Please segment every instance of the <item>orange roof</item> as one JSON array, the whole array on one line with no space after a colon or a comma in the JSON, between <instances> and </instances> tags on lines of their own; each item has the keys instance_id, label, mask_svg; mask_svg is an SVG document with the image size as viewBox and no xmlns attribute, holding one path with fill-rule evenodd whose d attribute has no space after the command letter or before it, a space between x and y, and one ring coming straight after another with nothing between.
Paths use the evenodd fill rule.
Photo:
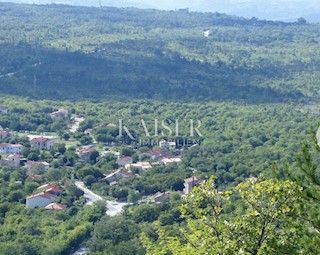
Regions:
<instances>
[{"instance_id":1,"label":"orange roof","mask_svg":"<svg viewBox=\"0 0 320 255\"><path fill-rule=\"evenodd\" d=\"M65 210L67 207L68 206L63 204L57 203L52 203L48 205L45 207L45 209L50 210Z\"/></svg>"},{"instance_id":2,"label":"orange roof","mask_svg":"<svg viewBox=\"0 0 320 255\"><path fill-rule=\"evenodd\" d=\"M50 138L40 137L36 137L30 140L33 142L47 142L53 140Z\"/></svg>"},{"instance_id":3,"label":"orange roof","mask_svg":"<svg viewBox=\"0 0 320 255\"><path fill-rule=\"evenodd\" d=\"M45 184L37 188L37 190L40 190L45 189L47 191L53 191L58 193L62 193L62 190L59 185L50 183L46 183L48 184Z\"/></svg>"},{"instance_id":4,"label":"orange roof","mask_svg":"<svg viewBox=\"0 0 320 255\"><path fill-rule=\"evenodd\" d=\"M1 143L0 146L0 147L4 148L13 147L17 148L15 147L24 147L20 144L13 144L5 143Z\"/></svg>"},{"instance_id":5,"label":"orange roof","mask_svg":"<svg viewBox=\"0 0 320 255\"><path fill-rule=\"evenodd\" d=\"M1 130L0 133L1 136L6 135L12 135L12 133L10 132Z\"/></svg>"},{"instance_id":6,"label":"orange roof","mask_svg":"<svg viewBox=\"0 0 320 255\"><path fill-rule=\"evenodd\" d=\"M55 195L43 192L35 194L34 194L30 196L27 197L27 199L30 199L40 197L46 198L48 199L57 198L57 196L55 196Z\"/></svg>"}]
</instances>

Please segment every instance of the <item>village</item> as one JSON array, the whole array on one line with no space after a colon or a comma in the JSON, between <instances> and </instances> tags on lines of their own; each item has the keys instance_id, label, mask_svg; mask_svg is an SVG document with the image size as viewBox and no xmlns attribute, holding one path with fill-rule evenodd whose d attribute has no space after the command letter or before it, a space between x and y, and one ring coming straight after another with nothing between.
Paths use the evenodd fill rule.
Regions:
<instances>
[{"instance_id":1,"label":"village","mask_svg":"<svg viewBox=\"0 0 320 255\"><path fill-rule=\"evenodd\" d=\"M159 190L153 193L151 189L143 195L139 194L141 190L135 190L131 192L123 192L126 184L132 180L138 180L152 169L159 167L169 167L173 170L179 168L183 160L181 153L182 149L177 147L176 141L160 139L157 144L147 151L133 151L131 147L125 148L116 146L108 147L96 141L92 129L83 131L83 135L91 137L91 143L85 145L81 144L67 148L65 143L68 139L63 139L52 134L48 135L44 132L30 134L26 133L22 143L9 142L15 140L15 132L3 128L0 132L0 166L12 168L21 168L25 170L27 180L40 184L31 194L25 198L25 208L43 208L47 210L65 210L71 203L66 203L64 187L60 180L48 181L45 175L53 167L57 172L60 166L58 162L63 162L62 158L72 161L69 168L75 164L89 167L85 170L92 174L80 174L75 171L71 171L70 178L82 192L82 204L86 205L102 200L106 201L107 214L108 209L118 207L115 211L109 213L113 215L120 213L124 205L139 203L158 203L169 199L171 193L174 192L183 196L189 194L194 187L203 181L193 175L183 180L179 187L168 190ZM53 120L68 121L70 134L77 132L81 123L86 119L76 115L72 115L65 109L61 108L49 114ZM103 157L111 158L114 162L113 169L105 169L101 175L93 170ZM96 194L99 190L92 189L94 182L108 190L114 190L106 196L102 193ZM1 114L10 114L10 110L4 106L0 107ZM52 160L45 160L44 153L52 153ZM65 155L66 151L74 154L69 160ZM29 154L24 153L27 149Z\"/></svg>"}]
</instances>

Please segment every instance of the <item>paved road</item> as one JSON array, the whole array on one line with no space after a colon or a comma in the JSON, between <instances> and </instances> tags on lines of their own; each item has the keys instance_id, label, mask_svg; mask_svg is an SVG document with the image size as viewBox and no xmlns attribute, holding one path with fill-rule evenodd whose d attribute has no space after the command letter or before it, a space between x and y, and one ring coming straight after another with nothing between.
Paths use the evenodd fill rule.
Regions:
<instances>
[{"instance_id":1,"label":"paved road","mask_svg":"<svg viewBox=\"0 0 320 255\"><path fill-rule=\"evenodd\" d=\"M85 186L83 182L81 181L76 181L75 184L77 187L83 191L84 191L84 196L86 199L86 205L91 205L96 202L99 201L103 200L103 198L97 194L96 194L87 188ZM106 201L106 214L112 217L113 216L114 216L121 213L125 205L128 205L128 203L120 203L115 201L107 200Z\"/></svg>"},{"instance_id":2,"label":"paved road","mask_svg":"<svg viewBox=\"0 0 320 255\"><path fill-rule=\"evenodd\" d=\"M106 214L112 217L118 215L116 214L120 214L122 211L124 206L129 204L127 203L121 203L113 201L106 201L106 205L107 209Z\"/></svg>"},{"instance_id":3,"label":"paved road","mask_svg":"<svg viewBox=\"0 0 320 255\"><path fill-rule=\"evenodd\" d=\"M90 205L98 201L102 200L104 199L100 196L92 192L92 191L85 187L84 183L81 181L77 181L76 180L75 185L84 192L84 196L86 199L86 205Z\"/></svg>"},{"instance_id":4,"label":"paved road","mask_svg":"<svg viewBox=\"0 0 320 255\"><path fill-rule=\"evenodd\" d=\"M103 198L85 187L84 183L81 181L75 181L75 185L84 192L84 196L86 199L86 204L84 205L91 205L96 202L99 201L103 200ZM129 203L121 203L107 200L106 203L106 214L112 217L122 212L124 206L128 204ZM86 245L82 245L73 255L82 255L86 254L90 252Z\"/></svg>"}]
</instances>

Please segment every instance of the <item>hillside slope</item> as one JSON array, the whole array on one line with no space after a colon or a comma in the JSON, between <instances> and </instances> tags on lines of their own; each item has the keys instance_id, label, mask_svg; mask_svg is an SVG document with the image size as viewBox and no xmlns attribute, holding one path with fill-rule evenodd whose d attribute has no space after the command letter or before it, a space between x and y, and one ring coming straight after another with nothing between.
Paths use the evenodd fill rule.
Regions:
<instances>
[{"instance_id":1,"label":"hillside slope","mask_svg":"<svg viewBox=\"0 0 320 255\"><path fill-rule=\"evenodd\" d=\"M320 51L316 44L320 41L318 32L319 26L255 20L233 17L217 13L190 13L132 9L75 7L60 5L38 6L30 5L0 4L0 56L2 60L0 64L0 92L4 93L41 98L75 99L88 98L151 98L163 100L191 100L195 101L208 100L239 100L247 102L272 102L306 100L318 100L319 60Z\"/></svg>"}]
</instances>

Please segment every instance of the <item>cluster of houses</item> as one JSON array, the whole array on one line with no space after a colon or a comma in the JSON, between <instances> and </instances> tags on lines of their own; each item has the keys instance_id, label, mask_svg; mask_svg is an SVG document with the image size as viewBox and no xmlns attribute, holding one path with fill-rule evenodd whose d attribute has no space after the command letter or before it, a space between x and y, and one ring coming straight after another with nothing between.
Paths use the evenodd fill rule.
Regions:
<instances>
[{"instance_id":1,"label":"cluster of houses","mask_svg":"<svg viewBox=\"0 0 320 255\"><path fill-rule=\"evenodd\" d=\"M0 152L1 156L0 165L1 166L19 167L21 164L21 156L23 148L23 144L0 143ZM43 136L36 137L30 138L30 143L32 147L38 148L41 150L51 150L54 145L54 140L50 138L43 137ZM27 161L24 165L28 171L37 170L49 171L49 163L43 162ZM0 130L0 141L8 137L12 138L13 134L8 131Z\"/></svg>"},{"instance_id":2,"label":"cluster of houses","mask_svg":"<svg viewBox=\"0 0 320 255\"><path fill-rule=\"evenodd\" d=\"M0 153L1 155L0 166L7 166L16 167L20 166L20 155L22 151L24 145L18 144L4 143L0 143ZM0 130L0 141L2 141L7 138L12 138L13 136L12 132L7 131L3 130Z\"/></svg>"},{"instance_id":3,"label":"cluster of houses","mask_svg":"<svg viewBox=\"0 0 320 255\"><path fill-rule=\"evenodd\" d=\"M120 179L128 179L140 176L133 173L134 168L145 172L155 166L163 165L167 166L173 164L179 164L182 157L171 154L177 147L176 142L164 140L159 141L159 148L142 153L138 162L135 162L132 157L119 157L117 162L119 169L107 175L103 178L111 185L117 185ZM34 193L26 198L26 208L36 208L40 207L49 210L65 210L67 206L57 202L63 191L59 185L51 183L47 183L35 189ZM19 144L4 143L0 143L0 153L1 155L0 166L10 166L17 167L21 165L21 156L23 145ZM48 171L50 167L49 162L39 161L26 161L24 164L28 173L28 180L42 181L41 175L36 174L34 170ZM29 138L31 147L37 148L40 150L51 150L54 146L54 139L42 136L33 136ZM196 177L193 176L184 180L184 194L189 194L194 187L203 182ZM90 146L79 149L78 154L81 162L88 162L93 151L93 147ZM68 111L63 108L49 114L53 120L63 120L68 118ZM159 202L169 198L171 193L168 191L163 193L159 192L153 195L154 201ZM7 138L12 138L13 134L8 131L0 130L0 142ZM8 113L8 108L0 106L0 113L4 114ZM142 160L146 158L148 160Z\"/></svg>"},{"instance_id":4,"label":"cluster of houses","mask_svg":"<svg viewBox=\"0 0 320 255\"><path fill-rule=\"evenodd\" d=\"M34 193L26 198L26 207L29 208L37 208L42 207L46 209L47 210L64 210L68 207L67 206L63 204L54 202L60 197L63 191L61 187L59 185L51 183L47 183L37 188Z\"/></svg>"},{"instance_id":5,"label":"cluster of houses","mask_svg":"<svg viewBox=\"0 0 320 255\"><path fill-rule=\"evenodd\" d=\"M162 139L159 144L160 148L149 151L141 154L141 157L147 157L151 159L151 162L145 161L141 161L134 163L133 158L128 156L120 157L117 161L117 163L121 168L105 176L104 180L105 180L111 185L118 185L118 181L121 179L126 179L138 177L140 175L132 173L133 168L136 168L140 170L146 171L154 166L162 164L166 166L172 164L179 164L181 161L181 157L172 155L170 152L176 148L176 144L173 142L168 142ZM184 187L183 194L186 195L190 193L194 187L202 183L203 181L194 176L193 176L184 180ZM153 195L154 202L160 202L170 197L170 191L165 192L159 192Z\"/></svg>"},{"instance_id":6,"label":"cluster of houses","mask_svg":"<svg viewBox=\"0 0 320 255\"><path fill-rule=\"evenodd\" d=\"M126 156L118 158L117 163L120 168L114 172L109 174L105 176L104 180L106 180L109 184L113 185L117 185L119 179L128 178L134 178L138 176L138 174L133 174L131 170L137 169L141 171L146 171L150 169L155 166L164 165L175 164L179 164L181 161L181 157L178 157L171 154L171 151L176 148L175 142L167 142L166 140L162 140L158 143L160 148L149 151L141 154L140 158L146 157L150 159L150 161L142 161L134 162L133 157ZM89 149L78 152L82 154L85 152L89 151Z\"/></svg>"}]
</instances>

